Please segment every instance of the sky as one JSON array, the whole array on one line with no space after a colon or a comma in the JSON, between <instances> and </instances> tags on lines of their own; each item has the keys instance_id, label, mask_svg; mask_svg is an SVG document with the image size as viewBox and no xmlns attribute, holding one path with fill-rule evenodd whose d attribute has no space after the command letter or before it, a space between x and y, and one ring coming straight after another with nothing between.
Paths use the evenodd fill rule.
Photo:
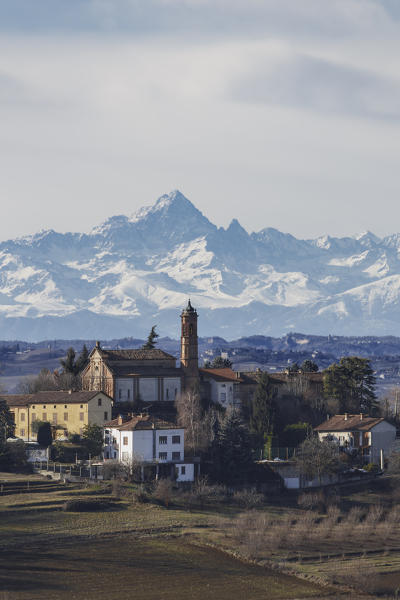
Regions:
<instances>
[{"instance_id":1,"label":"sky","mask_svg":"<svg viewBox=\"0 0 400 600\"><path fill-rule=\"evenodd\" d=\"M129 214L178 188L216 225L227 227L234 216L250 233L269 226L305 239L327 234L342 236L369 230L380 236L400 231L400 1L394 0L0 0L0 195L1 201L0 240L7 239L50 228L60 231L88 231L114 214Z\"/></svg>"}]
</instances>

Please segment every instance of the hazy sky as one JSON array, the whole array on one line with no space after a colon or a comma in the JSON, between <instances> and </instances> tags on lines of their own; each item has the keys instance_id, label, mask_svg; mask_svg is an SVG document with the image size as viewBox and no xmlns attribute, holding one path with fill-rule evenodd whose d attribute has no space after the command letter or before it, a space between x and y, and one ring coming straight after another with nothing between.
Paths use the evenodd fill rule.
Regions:
<instances>
[{"instance_id":1,"label":"hazy sky","mask_svg":"<svg viewBox=\"0 0 400 600\"><path fill-rule=\"evenodd\" d=\"M216 224L226 226L235 216L249 232L269 226L306 238L323 234L346 235L369 229L381 236L400 229L400 0L0 0L0 189L2 210L0 240L45 229L87 231L111 215L131 213L177 187Z\"/></svg>"}]
</instances>

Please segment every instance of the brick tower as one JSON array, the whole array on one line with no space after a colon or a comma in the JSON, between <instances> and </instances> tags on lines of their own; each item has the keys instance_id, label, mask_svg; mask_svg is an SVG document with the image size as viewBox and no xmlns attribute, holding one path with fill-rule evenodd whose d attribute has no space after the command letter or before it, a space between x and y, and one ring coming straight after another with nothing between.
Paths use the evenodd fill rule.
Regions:
<instances>
[{"instance_id":1,"label":"brick tower","mask_svg":"<svg viewBox=\"0 0 400 600\"><path fill-rule=\"evenodd\" d=\"M198 383L199 378L198 367L198 347L197 326L198 312L193 308L189 299L187 306L181 313L181 364L184 374L184 386L185 390L193 389Z\"/></svg>"}]
</instances>

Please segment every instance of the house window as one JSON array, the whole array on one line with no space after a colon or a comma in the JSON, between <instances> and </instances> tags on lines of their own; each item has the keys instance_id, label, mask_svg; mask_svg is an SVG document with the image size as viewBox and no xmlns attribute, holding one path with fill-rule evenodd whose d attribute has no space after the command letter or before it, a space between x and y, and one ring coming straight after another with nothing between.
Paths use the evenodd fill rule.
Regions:
<instances>
[{"instance_id":1,"label":"house window","mask_svg":"<svg viewBox=\"0 0 400 600\"><path fill-rule=\"evenodd\" d=\"M82 405L81 403L80 408L83 409L83 404Z\"/></svg>"},{"instance_id":2,"label":"house window","mask_svg":"<svg viewBox=\"0 0 400 600\"><path fill-rule=\"evenodd\" d=\"M123 445L128 445L128 438L129 437L125 436L123 438Z\"/></svg>"},{"instance_id":3,"label":"house window","mask_svg":"<svg viewBox=\"0 0 400 600\"><path fill-rule=\"evenodd\" d=\"M57 424L57 413L53 413L52 418L52 420L53 424Z\"/></svg>"},{"instance_id":4,"label":"house window","mask_svg":"<svg viewBox=\"0 0 400 600\"><path fill-rule=\"evenodd\" d=\"M167 452L159 452L159 460L167 460Z\"/></svg>"},{"instance_id":5,"label":"house window","mask_svg":"<svg viewBox=\"0 0 400 600\"><path fill-rule=\"evenodd\" d=\"M109 459L109 453L107 450L105 453L105 458L108 459Z\"/></svg>"},{"instance_id":6,"label":"house window","mask_svg":"<svg viewBox=\"0 0 400 600\"><path fill-rule=\"evenodd\" d=\"M64 405L64 408L67 409L67 405Z\"/></svg>"},{"instance_id":7,"label":"house window","mask_svg":"<svg viewBox=\"0 0 400 600\"><path fill-rule=\"evenodd\" d=\"M114 459L118 458L117 457L117 452L114 452Z\"/></svg>"},{"instance_id":8,"label":"house window","mask_svg":"<svg viewBox=\"0 0 400 600\"><path fill-rule=\"evenodd\" d=\"M82 411L79 416L80 417L80 421L84 421L84 414Z\"/></svg>"},{"instance_id":9,"label":"house window","mask_svg":"<svg viewBox=\"0 0 400 600\"><path fill-rule=\"evenodd\" d=\"M180 452L172 452L172 460L180 460Z\"/></svg>"},{"instance_id":10,"label":"house window","mask_svg":"<svg viewBox=\"0 0 400 600\"><path fill-rule=\"evenodd\" d=\"M32 422L37 420L37 417L35 413L32 413Z\"/></svg>"},{"instance_id":11,"label":"house window","mask_svg":"<svg viewBox=\"0 0 400 600\"><path fill-rule=\"evenodd\" d=\"M123 390L119 389L119 399L123 398L122 397L122 391Z\"/></svg>"},{"instance_id":12,"label":"house window","mask_svg":"<svg viewBox=\"0 0 400 600\"><path fill-rule=\"evenodd\" d=\"M127 462L129 459L129 453L127 452L122 452L122 461L123 461Z\"/></svg>"},{"instance_id":13,"label":"house window","mask_svg":"<svg viewBox=\"0 0 400 600\"><path fill-rule=\"evenodd\" d=\"M225 403L226 401L226 394L225 392L221 392L220 395L220 401L221 403Z\"/></svg>"},{"instance_id":14,"label":"house window","mask_svg":"<svg viewBox=\"0 0 400 600\"><path fill-rule=\"evenodd\" d=\"M20 416L20 421L23 422L25 421L25 413L21 413Z\"/></svg>"},{"instance_id":15,"label":"house window","mask_svg":"<svg viewBox=\"0 0 400 600\"><path fill-rule=\"evenodd\" d=\"M47 421L47 413L42 413L42 421Z\"/></svg>"},{"instance_id":16,"label":"house window","mask_svg":"<svg viewBox=\"0 0 400 600\"><path fill-rule=\"evenodd\" d=\"M181 475L185 475L186 471L186 470L185 466L181 466Z\"/></svg>"},{"instance_id":17,"label":"house window","mask_svg":"<svg viewBox=\"0 0 400 600\"><path fill-rule=\"evenodd\" d=\"M162 445L167 444L167 436L160 436L159 439L159 444Z\"/></svg>"},{"instance_id":18,"label":"house window","mask_svg":"<svg viewBox=\"0 0 400 600\"><path fill-rule=\"evenodd\" d=\"M100 398L98 398L98 406L101 406L102 404L102 399Z\"/></svg>"},{"instance_id":19,"label":"house window","mask_svg":"<svg viewBox=\"0 0 400 600\"><path fill-rule=\"evenodd\" d=\"M224 388L226 387L226 384L221 384L221 387Z\"/></svg>"},{"instance_id":20,"label":"house window","mask_svg":"<svg viewBox=\"0 0 400 600\"><path fill-rule=\"evenodd\" d=\"M20 434L23 438L25 435L25 429L20 429Z\"/></svg>"},{"instance_id":21,"label":"house window","mask_svg":"<svg viewBox=\"0 0 400 600\"><path fill-rule=\"evenodd\" d=\"M177 387L176 389L175 387L175 395L174 393L175 397L176 398L178 391Z\"/></svg>"},{"instance_id":22,"label":"house window","mask_svg":"<svg viewBox=\"0 0 400 600\"><path fill-rule=\"evenodd\" d=\"M166 392L166 399L169 399L169 390L167 387Z\"/></svg>"},{"instance_id":23,"label":"house window","mask_svg":"<svg viewBox=\"0 0 400 600\"><path fill-rule=\"evenodd\" d=\"M180 444L180 435L176 435L172 436L172 443L175 444Z\"/></svg>"},{"instance_id":24,"label":"house window","mask_svg":"<svg viewBox=\"0 0 400 600\"><path fill-rule=\"evenodd\" d=\"M46 409L46 405L43 405L43 409Z\"/></svg>"},{"instance_id":25,"label":"house window","mask_svg":"<svg viewBox=\"0 0 400 600\"><path fill-rule=\"evenodd\" d=\"M55 404L53 407L55 410L57 408Z\"/></svg>"},{"instance_id":26,"label":"house window","mask_svg":"<svg viewBox=\"0 0 400 600\"><path fill-rule=\"evenodd\" d=\"M68 421L68 414L66 411L64 414L64 421Z\"/></svg>"},{"instance_id":27,"label":"house window","mask_svg":"<svg viewBox=\"0 0 400 600\"><path fill-rule=\"evenodd\" d=\"M35 409L35 406L32 406L32 409Z\"/></svg>"},{"instance_id":28,"label":"house window","mask_svg":"<svg viewBox=\"0 0 400 600\"><path fill-rule=\"evenodd\" d=\"M127 397L129 401L130 398L130 389L128 389L127 392Z\"/></svg>"},{"instance_id":29,"label":"house window","mask_svg":"<svg viewBox=\"0 0 400 600\"><path fill-rule=\"evenodd\" d=\"M108 420L108 411L104 411L104 420Z\"/></svg>"}]
</instances>

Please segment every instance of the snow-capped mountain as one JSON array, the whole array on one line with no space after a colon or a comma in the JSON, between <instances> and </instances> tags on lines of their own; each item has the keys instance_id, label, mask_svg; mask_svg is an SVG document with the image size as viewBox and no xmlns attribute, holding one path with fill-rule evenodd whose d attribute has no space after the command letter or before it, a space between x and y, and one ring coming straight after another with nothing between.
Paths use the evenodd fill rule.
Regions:
<instances>
[{"instance_id":1,"label":"snow-capped mountain","mask_svg":"<svg viewBox=\"0 0 400 600\"><path fill-rule=\"evenodd\" d=\"M201 335L222 335L226 338L255 334L281 335L288 331L306 331L311 334L400 335L400 233L381 239L369 232L345 238L321 237L314 240L300 240L269 227L249 235L235 218L227 229L216 227L179 191L162 196L152 207L142 209L132 216L113 216L87 234L72 233L60 234L52 230L0 243L0 338L36 340L47 338L144 336L155 322L163 335L179 336L179 312L189 297L199 310Z\"/></svg>"}]
</instances>

